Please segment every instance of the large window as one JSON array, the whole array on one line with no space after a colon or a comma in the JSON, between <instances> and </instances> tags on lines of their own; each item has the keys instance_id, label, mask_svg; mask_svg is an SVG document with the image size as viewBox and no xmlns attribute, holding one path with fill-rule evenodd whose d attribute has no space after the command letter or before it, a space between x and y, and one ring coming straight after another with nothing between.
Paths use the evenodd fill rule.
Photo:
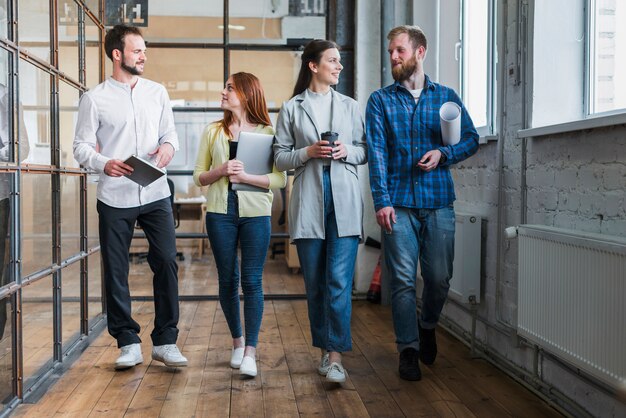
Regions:
<instances>
[{"instance_id":1,"label":"large window","mask_svg":"<svg viewBox=\"0 0 626 418\"><path fill-rule=\"evenodd\" d=\"M589 70L590 80L589 114L612 111L620 109L626 109L626 25L626 2L617 0L592 0L590 6L590 66Z\"/></svg>"},{"instance_id":2,"label":"large window","mask_svg":"<svg viewBox=\"0 0 626 418\"><path fill-rule=\"evenodd\" d=\"M626 2L613 0L555 0L548 2L535 2L531 12L532 54L529 64L532 69L532 114L531 127L539 127L583 120L587 118L626 112L626 27L622 24L626 19ZM559 16L559 24L555 24L553 16Z\"/></svg>"},{"instance_id":3,"label":"large window","mask_svg":"<svg viewBox=\"0 0 626 418\"><path fill-rule=\"evenodd\" d=\"M462 99L480 135L484 137L495 134L496 128L496 68L497 64L496 43L496 0L452 0L444 2L433 2L429 0L415 0L414 5L414 21L426 34L428 41L428 52L425 64L425 71L432 80L454 89Z\"/></svg>"},{"instance_id":4,"label":"large window","mask_svg":"<svg viewBox=\"0 0 626 418\"><path fill-rule=\"evenodd\" d=\"M462 15L461 94L465 105L481 135L493 134L495 130L495 93L496 73L495 68L496 64L495 43L495 2L491 0L465 0L462 6Z\"/></svg>"}]
</instances>

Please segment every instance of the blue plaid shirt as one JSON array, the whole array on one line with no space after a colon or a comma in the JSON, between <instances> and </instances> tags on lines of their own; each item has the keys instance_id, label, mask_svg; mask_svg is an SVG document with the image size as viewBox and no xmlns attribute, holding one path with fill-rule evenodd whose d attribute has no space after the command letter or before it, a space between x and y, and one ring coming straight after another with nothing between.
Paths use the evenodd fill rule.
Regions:
<instances>
[{"instance_id":1,"label":"blue plaid shirt","mask_svg":"<svg viewBox=\"0 0 626 418\"><path fill-rule=\"evenodd\" d=\"M449 166L472 156L478 149L478 134L468 113L457 94L452 89L433 82L426 75L425 86L416 105L413 95L399 82L376 91L370 96L366 111L366 135L368 150L370 185L376 210L390 206L396 207L437 209L451 205L455 199L454 186ZM462 107L461 126L461 140L454 146L444 146L442 141L439 112L441 105L451 100ZM435 149L441 150L442 158L438 166L428 173L416 166L425 153Z\"/></svg>"}]
</instances>

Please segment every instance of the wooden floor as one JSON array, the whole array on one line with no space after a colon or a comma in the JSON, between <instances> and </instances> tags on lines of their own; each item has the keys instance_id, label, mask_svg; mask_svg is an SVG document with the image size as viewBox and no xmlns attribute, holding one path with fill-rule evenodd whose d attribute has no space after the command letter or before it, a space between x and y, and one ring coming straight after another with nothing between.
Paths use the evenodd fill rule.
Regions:
<instances>
[{"instance_id":1,"label":"wooden floor","mask_svg":"<svg viewBox=\"0 0 626 418\"><path fill-rule=\"evenodd\" d=\"M397 376L397 360L389 308L355 301L352 319L353 351L343 356L349 379L344 385L330 384L315 373L319 352L311 347L305 301L267 301L258 348L259 374L255 379L243 380L229 365L231 338L218 302L181 302L181 313L179 345L189 360L189 368L171 369L150 360L150 337L153 307L151 302L134 302L134 317L142 326L144 364L129 370L116 372L112 367L118 353L114 340L105 332L99 336L66 373L37 404L19 405L13 417L36 417L69 416L76 417L117 416L164 417L242 417L255 416L391 417L414 416L445 417L507 417L514 416L544 417L560 416L557 412L483 360L472 360L466 347L442 331L437 332L440 353L434 366L422 367L423 379L419 382L405 382Z\"/></svg>"},{"instance_id":2,"label":"wooden floor","mask_svg":"<svg viewBox=\"0 0 626 418\"><path fill-rule=\"evenodd\" d=\"M454 417L559 416L557 412L483 360L471 360L467 348L441 330L438 334L440 354L434 367L422 367L423 379L419 382L405 382L398 377L396 352L389 308L364 302L354 302L352 319L353 351L343 356L349 379L342 385L330 384L315 373L320 351L311 347L306 301L275 300L266 302L258 350L259 375L255 379L244 380L229 366L231 338L218 301L181 301L179 346L189 360L189 368L171 369L150 360L153 302L133 302L133 316L142 328L144 363L130 370L115 372L113 364L119 352L113 339L105 332L94 341L71 367L36 404L21 404L12 415L17 417L88 416L192 417L259 416L398 417L407 416ZM50 283L42 281L29 286L24 296L24 366L27 378L52 356L51 329L52 307L49 300ZM179 262L180 295L217 295L216 269L210 253L201 257L185 248L185 260ZM291 274L282 255L267 261L264 273L264 291L268 294L304 294L303 276ZM149 296L152 292L150 267L145 263L131 264L130 286L134 296ZM64 332L78 329L78 303L64 303ZM79 283L68 278L78 275L64 274L64 295L73 295ZM96 299L93 308L96 313L99 303Z\"/></svg>"}]
</instances>

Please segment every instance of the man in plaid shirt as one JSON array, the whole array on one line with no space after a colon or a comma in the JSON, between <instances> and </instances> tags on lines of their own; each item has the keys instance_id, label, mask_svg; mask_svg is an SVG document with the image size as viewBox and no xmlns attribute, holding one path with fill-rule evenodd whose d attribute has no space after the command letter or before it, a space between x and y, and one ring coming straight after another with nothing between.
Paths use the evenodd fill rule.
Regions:
<instances>
[{"instance_id":1,"label":"man in plaid shirt","mask_svg":"<svg viewBox=\"0 0 626 418\"><path fill-rule=\"evenodd\" d=\"M371 188L375 205L377 222L385 230L383 236L386 265L391 277L393 323L400 357L399 368L400 377L407 380L421 380L419 360L428 365L433 364L437 351L435 336L435 328L447 296L453 267L455 218L453 203L455 199L454 184L448 167L471 156L478 150L478 135L470 117L457 94L451 89L433 82L424 74L423 65L427 49L427 39L418 26L401 26L391 30L387 37L390 41L388 49L395 83L373 93L369 99L366 112L366 131ZM461 106L461 139L457 144L445 146L442 142L439 111L443 104L451 101ZM418 322L416 304L416 280L418 259L424 283L422 311Z\"/></svg>"}]
</instances>

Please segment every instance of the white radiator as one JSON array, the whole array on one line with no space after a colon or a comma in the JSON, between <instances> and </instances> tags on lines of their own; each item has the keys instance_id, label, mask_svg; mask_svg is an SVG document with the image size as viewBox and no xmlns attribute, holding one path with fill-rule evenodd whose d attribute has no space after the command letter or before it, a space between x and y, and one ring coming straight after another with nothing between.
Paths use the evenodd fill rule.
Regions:
<instances>
[{"instance_id":1,"label":"white radiator","mask_svg":"<svg viewBox=\"0 0 626 418\"><path fill-rule=\"evenodd\" d=\"M624 387L626 383L626 239L622 238L535 225L523 225L518 228L519 248L518 313L518 330L520 334L547 350L616 388Z\"/></svg>"},{"instance_id":2,"label":"white radiator","mask_svg":"<svg viewBox=\"0 0 626 418\"><path fill-rule=\"evenodd\" d=\"M453 275L450 281L450 285L448 297L462 303L480 303L481 295L481 217L474 215L464 213L456 212ZM421 271L418 271L417 294L421 295L423 288L423 282Z\"/></svg>"},{"instance_id":3,"label":"white radiator","mask_svg":"<svg viewBox=\"0 0 626 418\"><path fill-rule=\"evenodd\" d=\"M481 261L481 218L475 215L456 212L455 237L455 251L453 269L453 276L450 281L449 297L453 298L460 302L467 303L480 303Z\"/></svg>"}]
</instances>

